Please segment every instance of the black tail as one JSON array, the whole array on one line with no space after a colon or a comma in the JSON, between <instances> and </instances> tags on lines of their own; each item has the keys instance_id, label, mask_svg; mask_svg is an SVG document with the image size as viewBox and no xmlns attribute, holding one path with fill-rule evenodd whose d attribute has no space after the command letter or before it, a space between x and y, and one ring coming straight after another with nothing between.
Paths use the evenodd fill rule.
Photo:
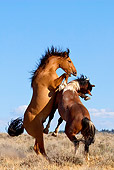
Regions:
<instances>
[{"instance_id":1,"label":"black tail","mask_svg":"<svg viewBox=\"0 0 114 170\"><path fill-rule=\"evenodd\" d=\"M23 133L24 131L23 123L23 119L22 118L18 118L14 120L11 120L11 122L9 126L7 131L10 136L17 136Z\"/></svg>"},{"instance_id":2,"label":"black tail","mask_svg":"<svg viewBox=\"0 0 114 170\"><path fill-rule=\"evenodd\" d=\"M90 145L92 143L94 143L95 134L95 130L96 130L94 125L91 120L90 120L86 117L82 119L82 133L83 135L86 139L87 144Z\"/></svg>"}]
</instances>

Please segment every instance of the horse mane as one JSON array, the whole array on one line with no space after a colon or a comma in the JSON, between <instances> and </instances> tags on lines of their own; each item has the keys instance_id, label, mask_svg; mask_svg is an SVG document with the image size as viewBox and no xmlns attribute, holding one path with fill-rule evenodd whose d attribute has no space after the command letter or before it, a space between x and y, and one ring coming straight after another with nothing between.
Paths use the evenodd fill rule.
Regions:
<instances>
[{"instance_id":1,"label":"horse mane","mask_svg":"<svg viewBox=\"0 0 114 170\"><path fill-rule=\"evenodd\" d=\"M52 56L61 57L65 58L63 57L66 57L66 54L69 58L70 49L69 51L68 47L66 51L62 51L61 49L58 49L53 46L52 45L51 49L48 48L46 52L45 50L45 55L42 55L42 59L41 57L39 63L35 64L37 65L37 68L36 69L32 71L31 83L31 87L33 87L33 82L35 78L36 77L38 72L37 71L41 68L43 68L44 69L49 60L48 59Z\"/></svg>"},{"instance_id":2,"label":"horse mane","mask_svg":"<svg viewBox=\"0 0 114 170\"><path fill-rule=\"evenodd\" d=\"M82 73L79 78L78 76L77 79L78 80L82 80L83 81L87 79L88 79L86 75L85 77Z\"/></svg>"},{"instance_id":3,"label":"horse mane","mask_svg":"<svg viewBox=\"0 0 114 170\"><path fill-rule=\"evenodd\" d=\"M90 90L92 90L92 86L90 82L90 79L86 78L88 77L83 75L83 73L80 77L80 79L78 76L77 81L78 81L80 85L86 85L84 84L88 83L88 90L92 91Z\"/></svg>"},{"instance_id":4,"label":"horse mane","mask_svg":"<svg viewBox=\"0 0 114 170\"><path fill-rule=\"evenodd\" d=\"M76 80L82 85L85 85L83 84L87 83L87 80L89 84L90 82L90 80L86 77L88 76L84 76L82 73L80 76L80 78L79 76Z\"/></svg>"}]
</instances>

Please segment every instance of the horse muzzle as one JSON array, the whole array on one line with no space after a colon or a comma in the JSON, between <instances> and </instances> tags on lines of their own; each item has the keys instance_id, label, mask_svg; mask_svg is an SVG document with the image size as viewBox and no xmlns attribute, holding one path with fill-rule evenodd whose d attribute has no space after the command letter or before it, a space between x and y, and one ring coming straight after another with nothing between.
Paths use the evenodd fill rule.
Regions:
<instances>
[{"instance_id":1,"label":"horse muzzle","mask_svg":"<svg viewBox=\"0 0 114 170\"><path fill-rule=\"evenodd\" d=\"M75 72L71 73L75 76L77 76L77 72Z\"/></svg>"}]
</instances>

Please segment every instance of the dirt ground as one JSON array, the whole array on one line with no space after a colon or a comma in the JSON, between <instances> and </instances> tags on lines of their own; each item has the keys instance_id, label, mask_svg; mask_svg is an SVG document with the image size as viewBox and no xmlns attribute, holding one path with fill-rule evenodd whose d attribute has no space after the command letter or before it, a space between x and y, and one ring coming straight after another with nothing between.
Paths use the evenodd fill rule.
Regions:
<instances>
[{"instance_id":1,"label":"dirt ground","mask_svg":"<svg viewBox=\"0 0 114 170\"><path fill-rule=\"evenodd\" d=\"M0 133L0 170L114 170L114 134L102 133L98 133L96 134L95 143L90 146L90 160L86 161L84 154L84 145L80 143L80 147L75 155L74 145L72 144L64 133L59 133L58 137L56 138L50 135L52 134L44 135L45 146L46 152L50 160L50 162L41 156L37 156L33 149L34 144L34 140L31 136L24 134L20 136L16 137L10 137L8 134L4 133ZM80 137L80 135L77 136Z\"/></svg>"}]
</instances>

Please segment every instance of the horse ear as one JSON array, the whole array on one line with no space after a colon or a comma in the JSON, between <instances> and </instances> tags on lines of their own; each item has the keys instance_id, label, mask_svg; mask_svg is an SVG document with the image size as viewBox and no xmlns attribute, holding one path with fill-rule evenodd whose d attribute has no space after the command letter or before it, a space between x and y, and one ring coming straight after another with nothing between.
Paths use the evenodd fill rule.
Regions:
<instances>
[{"instance_id":1,"label":"horse ear","mask_svg":"<svg viewBox=\"0 0 114 170\"><path fill-rule=\"evenodd\" d=\"M95 87L95 85L90 85L93 87Z\"/></svg>"},{"instance_id":2,"label":"horse ear","mask_svg":"<svg viewBox=\"0 0 114 170\"><path fill-rule=\"evenodd\" d=\"M69 56L70 51L67 47L67 55Z\"/></svg>"},{"instance_id":3,"label":"horse ear","mask_svg":"<svg viewBox=\"0 0 114 170\"><path fill-rule=\"evenodd\" d=\"M65 58L68 58L69 56L67 52L65 50L64 54Z\"/></svg>"}]
</instances>

